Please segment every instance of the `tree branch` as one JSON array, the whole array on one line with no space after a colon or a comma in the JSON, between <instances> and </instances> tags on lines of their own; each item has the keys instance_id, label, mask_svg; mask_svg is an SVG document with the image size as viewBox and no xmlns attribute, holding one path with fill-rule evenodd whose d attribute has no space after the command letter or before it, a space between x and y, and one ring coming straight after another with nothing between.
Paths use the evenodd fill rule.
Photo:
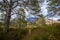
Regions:
<instances>
[{"instance_id":1,"label":"tree branch","mask_svg":"<svg viewBox=\"0 0 60 40\"><path fill-rule=\"evenodd\" d=\"M20 1L22 0L15 0L17 1L13 1L13 3Z\"/></svg>"},{"instance_id":2,"label":"tree branch","mask_svg":"<svg viewBox=\"0 0 60 40\"><path fill-rule=\"evenodd\" d=\"M26 17L23 15L18 13L15 13L11 14L11 16L15 14L17 14L21 16L22 16Z\"/></svg>"},{"instance_id":3,"label":"tree branch","mask_svg":"<svg viewBox=\"0 0 60 40\"><path fill-rule=\"evenodd\" d=\"M9 4L7 0L3 0L3 1L5 4Z\"/></svg>"},{"instance_id":4,"label":"tree branch","mask_svg":"<svg viewBox=\"0 0 60 40\"><path fill-rule=\"evenodd\" d=\"M18 6L18 4L13 7L11 8L13 9Z\"/></svg>"}]
</instances>

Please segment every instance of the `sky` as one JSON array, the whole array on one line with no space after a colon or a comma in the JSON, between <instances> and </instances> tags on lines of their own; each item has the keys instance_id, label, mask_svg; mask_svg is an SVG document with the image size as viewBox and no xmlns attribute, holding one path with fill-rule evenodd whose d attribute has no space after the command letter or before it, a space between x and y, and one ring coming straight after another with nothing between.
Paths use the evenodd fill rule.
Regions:
<instances>
[{"instance_id":1,"label":"sky","mask_svg":"<svg viewBox=\"0 0 60 40\"><path fill-rule=\"evenodd\" d=\"M48 3L47 0L43 0L45 1L41 4L40 2L39 4L41 7L41 12L45 17L48 13L48 9L47 11L48 4L47 6ZM27 18L30 17L36 17L32 15L29 13L32 11L27 11L25 8L24 10L26 14L25 14ZM56 17L50 17L50 19L56 20L60 18L58 16ZM15 14L10 17L13 19L16 17L16 14ZM19 7L16 7L16 9L19 9ZM0 0L1 1L3 0ZM29 8L29 10L30 10L30 9Z\"/></svg>"},{"instance_id":2,"label":"sky","mask_svg":"<svg viewBox=\"0 0 60 40\"><path fill-rule=\"evenodd\" d=\"M49 1L47 3L47 0L45 0L41 5L41 12L45 17L48 13L48 10L47 9ZM56 20L60 19L60 16L56 15L58 16L49 17L48 19ZM46 17L46 19L47 19L47 18Z\"/></svg>"},{"instance_id":3,"label":"sky","mask_svg":"<svg viewBox=\"0 0 60 40\"><path fill-rule=\"evenodd\" d=\"M48 4L47 0L43 0L45 1L41 4L41 12L45 17L48 13L48 9L47 11Z\"/></svg>"}]
</instances>

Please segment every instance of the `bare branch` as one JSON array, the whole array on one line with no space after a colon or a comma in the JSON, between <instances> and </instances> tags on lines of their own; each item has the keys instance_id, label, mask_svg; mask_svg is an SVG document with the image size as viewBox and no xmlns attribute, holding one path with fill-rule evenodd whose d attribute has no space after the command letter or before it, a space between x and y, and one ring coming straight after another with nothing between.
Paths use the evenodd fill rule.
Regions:
<instances>
[{"instance_id":1,"label":"bare branch","mask_svg":"<svg viewBox=\"0 0 60 40\"><path fill-rule=\"evenodd\" d=\"M17 14L21 16L22 16L26 17L23 15L18 13L15 13L11 14L11 16L15 14Z\"/></svg>"},{"instance_id":2,"label":"bare branch","mask_svg":"<svg viewBox=\"0 0 60 40\"><path fill-rule=\"evenodd\" d=\"M13 9L18 6L18 4L13 7L11 8Z\"/></svg>"},{"instance_id":3,"label":"bare branch","mask_svg":"<svg viewBox=\"0 0 60 40\"><path fill-rule=\"evenodd\" d=\"M13 4L14 3L22 0L12 0Z\"/></svg>"},{"instance_id":4,"label":"bare branch","mask_svg":"<svg viewBox=\"0 0 60 40\"><path fill-rule=\"evenodd\" d=\"M3 0L3 1L5 4L9 4L7 0Z\"/></svg>"},{"instance_id":5,"label":"bare branch","mask_svg":"<svg viewBox=\"0 0 60 40\"><path fill-rule=\"evenodd\" d=\"M12 15L17 14L21 16L22 16L26 17L24 15L17 13L16 12L14 9L15 13L13 12L11 13L14 13L10 15Z\"/></svg>"}]
</instances>

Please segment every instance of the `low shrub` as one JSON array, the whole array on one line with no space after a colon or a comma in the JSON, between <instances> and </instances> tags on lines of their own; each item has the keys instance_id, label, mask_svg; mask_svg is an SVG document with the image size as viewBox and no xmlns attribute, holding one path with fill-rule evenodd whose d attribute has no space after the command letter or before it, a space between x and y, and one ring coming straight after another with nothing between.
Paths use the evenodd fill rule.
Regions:
<instances>
[{"instance_id":1,"label":"low shrub","mask_svg":"<svg viewBox=\"0 0 60 40\"><path fill-rule=\"evenodd\" d=\"M55 24L57 23L53 24L49 26L47 26L47 25L42 28L33 29L31 39L34 40L60 40L60 24Z\"/></svg>"},{"instance_id":2,"label":"low shrub","mask_svg":"<svg viewBox=\"0 0 60 40\"><path fill-rule=\"evenodd\" d=\"M13 28L9 29L7 33L4 33L2 30L0 33L0 40L22 40L27 33L27 32L26 28L25 30L21 29L11 29Z\"/></svg>"}]
</instances>

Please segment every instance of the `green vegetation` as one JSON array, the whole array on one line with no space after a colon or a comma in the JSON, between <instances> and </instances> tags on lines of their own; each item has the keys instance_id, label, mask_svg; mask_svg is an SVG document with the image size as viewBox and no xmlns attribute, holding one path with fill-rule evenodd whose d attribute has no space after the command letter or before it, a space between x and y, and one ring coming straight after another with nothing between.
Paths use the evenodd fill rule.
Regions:
<instances>
[{"instance_id":1,"label":"green vegetation","mask_svg":"<svg viewBox=\"0 0 60 40\"><path fill-rule=\"evenodd\" d=\"M39 14L39 12L42 12L40 11L40 5L37 0L28 0L26 1L25 0L23 1L21 0L21 1L20 0L15 0L15 1L13 0L8 1L8 0L2 0L3 2L0 1L0 13L2 13L2 16L0 16L1 17L2 17L0 20L2 21L0 22L0 40L60 40L60 24L55 23L51 25L47 25L45 24L46 22L45 22L45 17L42 14ZM48 9L48 12L51 12L52 11L54 13L52 17L56 14L58 14L60 16L59 14L60 14L60 1L59 0L51 0L49 4L49 8L47 8ZM25 19L30 16L30 13L31 15L39 16L40 18L38 18L34 21L33 22L28 22ZM15 19L11 20L12 15L16 14L17 17ZM25 13L29 13L29 15L27 16L25 15ZM44 0L42 1L42 0L38 1L41 2L42 5L42 2L44 2ZM59 7L57 8L57 7ZM48 0L47 1L48 1ZM26 11L27 11L27 12ZM58 12L59 11L59 12ZM58 14L59 13L59 14ZM3 21L3 22L2 22Z\"/></svg>"},{"instance_id":2,"label":"green vegetation","mask_svg":"<svg viewBox=\"0 0 60 40\"><path fill-rule=\"evenodd\" d=\"M26 37L27 31L27 30L16 29L10 28L7 33L4 33L2 30L2 28L0 28L0 40L22 40L22 37L23 39L25 35Z\"/></svg>"},{"instance_id":3,"label":"green vegetation","mask_svg":"<svg viewBox=\"0 0 60 40\"><path fill-rule=\"evenodd\" d=\"M47 26L48 25L46 25L42 27L37 27L32 29L30 34L29 35L28 29L18 29L10 28L7 33L4 33L2 28L0 28L0 40L60 40L60 24L55 24L57 23Z\"/></svg>"}]
</instances>

